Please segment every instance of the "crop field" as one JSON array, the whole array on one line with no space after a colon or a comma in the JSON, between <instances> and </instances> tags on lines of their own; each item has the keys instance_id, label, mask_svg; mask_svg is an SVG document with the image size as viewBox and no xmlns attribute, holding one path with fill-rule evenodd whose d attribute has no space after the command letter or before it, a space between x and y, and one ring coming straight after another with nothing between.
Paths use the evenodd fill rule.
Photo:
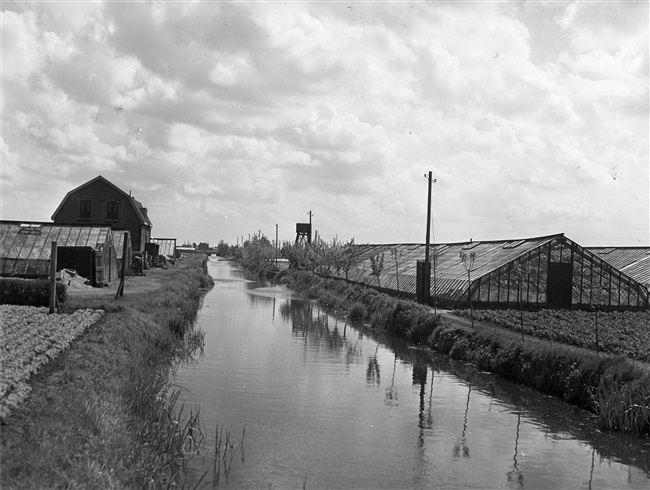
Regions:
<instances>
[{"instance_id":1,"label":"crop field","mask_svg":"<svg viewBox=\"0 0 650 490\"><path fill-rule=\"evenodd\" d=\"M27 385L30 376L68 347L71 342L87 328L98 320L102 316L103 310L78 310L71 314L48 314L48 308L27 306L1 305L0 310L0 419L3 419L29 395L31 388Z\"/></svg>"},{"instance_id":2,"label":"crop field","mask_svg":"<svg viewBox=\"0 0 650 490\"><path fill-rule=\"evenodd\" d=\"M596 329L596 313L584 311L541 310L536 312L523 311L523 334L588 349L595 351L598 333L598 348L600 352L625 355L631 359L650 362L650 311L598 312L598 321ZM474 310L475 320L500 326L519 333L521 329L521 319L519 310ZM461 310L454 312L465 317L470 317L470 310Z\"/></svg>"}]
</instances>

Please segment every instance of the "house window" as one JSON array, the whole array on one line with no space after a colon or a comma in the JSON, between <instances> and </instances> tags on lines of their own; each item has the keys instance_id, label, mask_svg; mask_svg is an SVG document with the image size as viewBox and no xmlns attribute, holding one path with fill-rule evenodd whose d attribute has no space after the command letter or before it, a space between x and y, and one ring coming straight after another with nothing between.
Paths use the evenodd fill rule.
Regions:
<instances>
[{"instance_id":1,"label":"house window","mask_svg":"<svg viewBox=\"0 0 650 490\"><path fill-rule=\"evenodd\" d=\"M79 213L78 218L81 220L91 220L92 205L92 201L90 200L81 199L79 202Z\"/></svg>"},{"instance_id":2,"label":"house window","mask_svg":"<svg viewBox=\"0 0 650 490\"><path fill-rule=\"evenodd\" d=\"M106 219L111 221L115 221L119 220L119 202L107 202L106 215Z\"/></svg>"}]
</instances>

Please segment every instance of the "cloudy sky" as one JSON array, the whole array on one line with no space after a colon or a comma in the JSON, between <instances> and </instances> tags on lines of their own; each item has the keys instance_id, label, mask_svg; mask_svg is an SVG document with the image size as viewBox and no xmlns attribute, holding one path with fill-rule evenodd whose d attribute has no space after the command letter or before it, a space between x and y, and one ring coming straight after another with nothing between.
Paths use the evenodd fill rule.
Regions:
<instances>
[{"instance_id":1,"label":"cloudy sky","mask_svg":"<svg viewBox=\"0 0 650 490\"><path fill-rule=\"evenodd\" d=\"M2 219L48 221L67 191L101 174L145 204L154 225L153 236L233 244L259 230L273 239L278 223L280 239L295 239L295 222L306 222L312 210L314 226L325 240L355 238L358 243L425 242L428 170L433 172L433 223L436 242L514 238L561 233L583 245L648 245L650 241L648 2L375 2L208 2L20 2L2 1L2 203Z\"/></svg>"}]
</instances>

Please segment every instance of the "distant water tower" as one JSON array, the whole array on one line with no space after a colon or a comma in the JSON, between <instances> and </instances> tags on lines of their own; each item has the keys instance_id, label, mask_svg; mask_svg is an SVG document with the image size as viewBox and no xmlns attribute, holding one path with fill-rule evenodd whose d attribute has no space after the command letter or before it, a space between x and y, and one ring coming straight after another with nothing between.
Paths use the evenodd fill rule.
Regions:
<instances>
[{"instance_id":1,"label":"distant water tower","mask_svg":"<svg viewBox=\"0 0 650 490\"><path fill-rule=\"evenodd\" d=\"M312 239L312 232L311 227L312 227L311 223L296 223L296 244L300 242L304 242L311 243Z\"/></svg>"}]
</instances>

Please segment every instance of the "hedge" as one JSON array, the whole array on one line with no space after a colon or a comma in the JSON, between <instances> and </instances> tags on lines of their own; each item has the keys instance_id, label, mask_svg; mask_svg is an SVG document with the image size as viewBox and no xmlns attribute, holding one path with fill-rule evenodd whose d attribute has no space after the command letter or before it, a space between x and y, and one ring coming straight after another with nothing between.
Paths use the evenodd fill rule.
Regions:
<instances>
[{"instance_id":1,"label":"hedge","mask_svg":"<svg viewBox=\"0 0 650 490\"><path fill-rule=\"evenodd\" d=\"M49 280L45 279L2 278L0 278L0 304L7 304L31 306L49 306L49 297L50 287ZM67 288L65 284L58 282L56 284L56 296L59 304L63 304L67 298Z\"/></svg>"}]
</instances>

